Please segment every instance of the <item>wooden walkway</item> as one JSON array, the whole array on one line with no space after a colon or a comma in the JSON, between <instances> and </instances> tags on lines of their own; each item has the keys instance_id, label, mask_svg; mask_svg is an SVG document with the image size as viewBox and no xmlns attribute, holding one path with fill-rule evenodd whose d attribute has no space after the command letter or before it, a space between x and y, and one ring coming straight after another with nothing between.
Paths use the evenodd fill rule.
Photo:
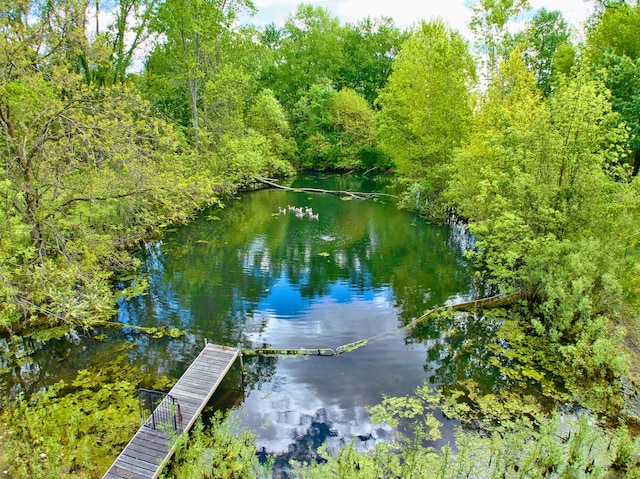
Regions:
<instances>
[{"instance_id":1,"label":"wooden walkway","mask_svg":"<svg viewBox=\"0 0 640 479\"><path fill-rule=\"evenodd\" d=\"M223 379L237 358L242 356L239 348L231 348L208 343L171 390L156 410L172 411L170 415L165 414L164 424L158 424L158 419L154 419L156 428L152 428L152 414L141 427L103 477L103 479L125 478L134 479L149 479L157 478L173 453L176 434L172 427L178 425L178 433L188 432ZM172 397L176 404L169 404Z\"/></svg>"}]
</instances>

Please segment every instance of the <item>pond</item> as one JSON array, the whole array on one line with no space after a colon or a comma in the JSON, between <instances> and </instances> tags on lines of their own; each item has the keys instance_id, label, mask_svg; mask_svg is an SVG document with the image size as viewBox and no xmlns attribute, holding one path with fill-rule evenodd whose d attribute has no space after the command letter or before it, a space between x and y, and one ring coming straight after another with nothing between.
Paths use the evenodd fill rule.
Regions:
<instances>
[{"instance_id":1,"label":"pond","mask_svg":"<svg viewBox=\"0 0 640 479\"><path fill-rule=\"evenodd\" d=\"M463 254L470 237L459 227L435 226L398 207L391 197L364 201L334 195L269 189L243 194L220 209L206 211L197 221L166 234L161 242L148 245L142 253L149 286L148 294L120 303L118 320L131 325L176 327L188 332L184 337L155 339L131 331L113 332L103 341L82 337L51 343L33 354L13 388L30 387L73 375L77 370L112 356L124 344L136 343L128 353L129 361L151 374L178 378L202 348L204 341L246 348L333 348L367 338L366 346L338 356L255 357L244 360L247 372L242 385L238 374L229 375L224 385L227 391L216 398L218 405L231 405L240 425L256 431L260 453L276 456L276 466L292 459L307 459L316 447L325 442L335 448L354 440L365 448L391 436L389 427L371 424L366 408L379 402L384 395L406 395L425 381L441 386L472 376L479 382L492 382L482 367L483 345L491 331L473 321L458 325L445 321L429 321L410 331L402 327L431 307L466 300L473 295L472 276ZM383 181L336 176L300 178L292 186L358 191L389 191Z\"/></svg>"}]
</instances>

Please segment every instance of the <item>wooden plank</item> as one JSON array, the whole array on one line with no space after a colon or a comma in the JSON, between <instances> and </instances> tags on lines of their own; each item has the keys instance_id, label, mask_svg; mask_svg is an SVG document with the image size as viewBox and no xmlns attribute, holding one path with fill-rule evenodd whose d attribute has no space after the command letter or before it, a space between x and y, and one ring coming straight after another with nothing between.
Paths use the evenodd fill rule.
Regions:
<instances>
[{"instance_id":1,"label":"wooden plank","mask_svg":"<svg viewBox=\"0 0 640 479\"><path fill-rule=\"evenodd\" d=\"M165 436L160 437L156 434L149 434L147 430L156 432L153 429L143 428L138 431L130 443L137 444L148 444L152 446L156 449L164 447L164 448L168 449L167 440Z\"/></svg>"},{"instance_id":2,"label":"wooden plank","mask_svg":"<svg viewBox=\"0 0 640 479\"><path fill-rule=\"evenodd\" d=\"M211 365L211 366L204 368L201 370L196 369L191 371L187 374L184 374L180 380L176 384L180 383L182 381L187 380L196 381L200 380L202 383L206 383L212 379L216 378L224 371L224 367L217 365Z\"/></svg>"},{"instance_id":3,"label":"wooden plank","mask_svg":"<svg viewBox=\"0 0 640 479\"><path fill-rule=\"evenodd\" d=\"M228 362L232 360L233 355L225 356L206 355L201 358L199 362L192 366L191 369L193 371L207 366L224 368Z\"/></svg>"},{"instance_id":4,"label":"wooden plank","mask_svg":"<svg viewBox=\"0 0 640 479\"><path fill-rule=\"evenodd\" d=\"M205 392L201 392L191 393L185 390L179 389L172 392L172 396L179 401L181 396L182 397L194 399L199 401L198 406L201 402L205 400L207 395Z\"/></svg>"},{"instance_id":5,"label":"wooden plank","mask_svg":"<svg viewBox=\"0 0 640 479\"><path fill-rule=\"evenodd\" d=\"M152 477L156 474L158 468L164 458L165 454L153 456L144 455L138 456L126 454L120 458L118 464L126 468L133 470L142 475L146 475Z\"/></svg>"},{"instance_id":6,"label":"wooden plank","mask_svg":"<svg viewBox=\"0 0 640 479\"><path fill-rule=\"evenodd\" d=\"M137 468L136 466L129 464L119 460L118 463L112 466L116 471L112 474L109 470L104 477L107 478L111 478L115 477L119 478L126 477L133 477L137 479L152 479L155 472L144 469ZM126 470L126 475L122 473Z\"/></svg>"},{"instance_id":7,"label":"wooden plank","mask_svg":"<svg viewBox=\"0 0 640 479\"><path fill-rule=\"evenodd\" d=\"M144 444L138 443L140 444L130 444L131 447L128 447L123 455L123 458L131 458L147 463L154 465L158 462L157 460L158 458L162 459L168 450L162 451L157 451L153 449L149 448Z\"/></svg>"},{"instance_id":8,"label":"wooden plank","mask_svg":"<svg viewBox=\"0 0 640 479\"><path fill-rule=\"evenodd\" d=\"M208 388L203 389L202 387L198 388L191 385L177 384L172 391L172 397L176 397L177 394L184 393L188 396L190 394L199 398L206 396L209 392Z\"/></svg>"},{"instance_id":9,"label":"wooden plank","mask_svg":"<svg viewBox=\"0 0 640 479\"><path fill-rule=\"evenodd\" d=\"M160 464L162 458L158 458L157 462L154 464L138 460L129 456L124 455L120 457L118 461L118 465L123 468L130 471L134 472L137 474L151 478L156 474Z\"/></svg>"},{"instance_id":10,"label":"wooden plank","mask_svg":"<svg viewBox=\"0 0 640 479\"><path fill-rule=\"evenodd\" d=\"M201 379L197 380L193 379L185 379L180 381L180 383L174 386L174 390L177 389L194 389L197 391L201 391L202 389L202 385L203 381Z\"/></svg>"},{"instance_id":11,"label":"wooden plank","mask_svg":"<svg viewBox=\"0 0 640 479\"><path fill-rule=\"evenodd\" d=\"M141 441L137 441L128 445L127 449L127 453L133 456L135 451L136 457L142 458L141 454L143 455L156 458L159 457L164 457L164 455L168 453L169 449L166 445L163 446L149 442L145 443ZM147 462L155 462L153 461L147 460Z\"/></svg>"},{"instance_id":12,"label":"wooden plank","mask_svg":"<svg viewBox=\"0 0 640 479\"><path fill-rule=\"evenodd\" d=\"M149 479L147 474L142 475L115 465L112 468L105 477L109 477L111 479Z\"/></svg>"},{"instance_id":13,"label":"wooden plank","mask_svg":"<svg viewBox=\"0 0 640 479\"><path fill-rule=\"evenodd\" d=\"M198 363L194 363L188 368L186 372L188 373L191 371L201 370L209 366L214 367L219 367L224 368L229 361L231 361L232 355L226 356L204 355L199 359Z\"/></svg>"},{"instance_id":14,"label":"wooden plank","mask_svg":"<svg viewBox=\"0 0 640 479\"><path fill-rule=\"evenodd\" d=\"M185 406L194 408L193 407L197 408L200 404L200 400L186 397L186 396L179 399L176 396L177 393L179 396L179 391L172 390L172 397L178 401L181 407L181 408Z\"/></svg>"}]
</instances>

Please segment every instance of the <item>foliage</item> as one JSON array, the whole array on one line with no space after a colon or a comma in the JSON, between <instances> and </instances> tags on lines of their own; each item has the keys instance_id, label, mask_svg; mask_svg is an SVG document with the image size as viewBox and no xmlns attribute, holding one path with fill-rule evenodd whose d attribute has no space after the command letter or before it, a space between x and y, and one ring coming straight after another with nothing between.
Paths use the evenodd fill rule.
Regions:
<instances>
[{"instance_id":1,"label":"foliage","mask_svg":"<svg viewBox=\"0 0 640 479\"><path fill-rule=\"evenodd\" d=\"M40 73L5 83L0 90L1 124L5 133L2 137L3 195L2 249L5 260L2 265L3 285L7 326L18 320L35 319L42 315L75 325L108 319L113 313L116 295L111 287L112 271L134 269L138 264L126 249L159 227L187 220L201 206L213 203L218 192L215 178L205 177L184 151L184 141L171 125L151 115L147 104L128 88L94 89L83 87L69 78L64 91L51 85Z\"/></svg>"},{"instance_id":2,"label":"foliage","mask_svg":"<svg viewBox=\"0 0 640 479\"><path fill-rule=\"evenodd\" d=\"M401 175L421 181L428 200L437 203L449 175L448 168L455 149L462 143L469 131L473 98L470 90L475 79L475 67L467 45L458 32L450 30L440 21L429 23L422 23L404 44L395 62L387 86L382 90L378 101L382 110L379 117L378 133L382 149L390 156Z\"/></svg>"},{"instance_id":3,"label":"foliage","mask_svg":"<svg viewBox=\"0 0 640 479\"><path fill-rule=\"evenodd\" d=\"M620 118L627 128L629 135L627 144L629 152L626 162L631 166L634 177L640 168L640 97L638 93L640 86L640 58L632 59L625 55L618 55L611 53L607 53L601 59L598 65L599 69L596 74L603 82L611 92L611 102L613 110L620 114Z\"/></svg>"},{"instance_id":4,"label":"foliage","mask_svg":"<svg viewBox=\"0 0 640 479\"><path fill-rule=\"evenodd\" d=\"M613 109L621 115L621 119L625 122L630 132L628 146L630 150L629 161L633 168L633 174L637 175L640 165L640 98L637 93L640 80L640 71L638 67L640 56L640 44L636 35L632 33L640 29L640 5L621 2L607 4L604 8L596 12L591 20L588 30L586 54L591 67L611 91Z\"/></svg>"},{"instance_id":5,"label":"foliage","mask_svg":"<svg viewBox=\"0 0 640 479\"><path fill-rule=\"evenodd\" d=\"M480 0L472 5L472 17L469 24L470 28L477 38L478 45L485 58L486 73L489 78L496 72L502 60L507 58L510 50L509 43L508 22L531 6L527 0Z\"/></svg>"},{"instance_id":6,"label":"foliage","mask_svg":"<svg viewBox=\"0 0 640 479\"><path fill-rule=\"evenodd\" d=\"M497 290L508 292L519 290L526 292L528 299L520 313L529 326L520 328L527 342L535 342L542 337L551 342L549 369L564 378L566 387L595 411L615 415L622 407L619 378L626 372L626 357L609 352L618 350L619 338L612 334L608 318L617 318L624 298L620 280L627 265L624 260L625 237L634 230L638 201L634 186L629 181L629 171L623 162L625 131L617 126L618 116L611 111L608 94L601 84L584 74L560 82L546 101L536 92L535 81L515 51L493 81L468 144L459 150L454 162L455 175L446 194L468 220L476 239L476 249L469 254L478 261L483 280Z\"/></svg>"},{"instance_id":7,"label":"foliage","mask_svg":"<svg viewBox=\"0 0 640 479\"><path fill-rule=\"evenodd\" d=\"M341 28L339 20L323 7L316 7L310 4L299 4L294 14L288 17L282 30L278 31L273 27L271 36L263 39L271 38L273 42L269 45L272 57L270 63L262 73L262 84L273 91L276 97L286 108L292 107L314 84L327 80L331 82L334 78L338 78L338 71L343 62L340 34Z\"/></svg>"},{"instance_id":8,"label":"foliage","mask_svg":"<svg viewBox=\"0 0 640 479\"><path fill-rule=\"evenodd\" d=\"M238 425L230 418L223 419L221 413L217 412L211 420L211 424L205 427L199 419L188 436L184 436L184 440L180 439L171 466L161 477L168 478L210 478L214 477L219 479L238 478L249 479L253 478L264 477L265 468L259 464L254 445L255 436L247 430L237 432Z\"/></svg>"},{"instance_id":9,"label":"foliage","mask_svg":"<svg viewBox=\"0 0 640 479\"><path fill-rule=\"evenodd\" d=\"M338 87L352 89L359 93L373 106L380 90L385 86L392 69L392 65L400 48L409 35L409 32L399 30L394 24L391 18L372 19L368 17L357 23L345 25L342 32L343 42L343 60L336 83Z\"/></svg>"},{"instance_id":10,"label":"foliage","mask_svg":"<svg viewBox=\"0 0 640 479\"><path fill-rule=\"evenodd\" d=\"M288 111L304 96L309 94L313 85L329 83L337 90L350 89L360 93L372 106L378 94L378 90L384 86L391 71L391 65L401 45L407 37L407 33L397 28L389 18L374 19L368 18L354 24L341 25L338 19L323 7L315 7L309 4L301 4L288 18L283 28L278 28L271 23L260 32L260 39L264 49L264 63L260 73L262 86L273 90L276 97Z\"/></svg>"},{"instance_id":11,"label":"foliage","mask_svg":"<svg viewBox=\"0 0 640 479\"><path fill-rule=\"evenodd\" d=\"M587 52L590 63L597 64L604 55L612 53L619 56L626 56L633 60L640 58L640 40L636 33L640 27L640 5L626 2L610 2L602 9L596 10L587 27Z\"/></svg>"},{"instance_id":12,"label":"foliage","mask_svg":"<svg viewBox=\"0 0 640 479\"><path fill-rule=\"evenodd\" d=\"M517 54L513 54L510 62L504 65L501 76L494 80L470 141L456 156L454 181L450 183L449 196L457 204L462 215L472 221L482 249L486 238L485 253L496 252L495 258L485 257L488 271L495 270L498 284L513 273L519 274L524 271L519 266L524 254L536 244L542 246L567 239L572 241L585 234L599 238L616 231L625 231L635 203L633 190L625 182L617 182L617 178L628 178L628 172L620 163L624 130L615 127L617 119L611 110L606 91L598 83L582 77L560 84L557 92L545 103L535 91L535 83ZM536 287L531 284L516 284L509 280L512 287ZM499 238L501 230L513 238Z\"/></svg>"},{"instance_id":13,"label":"foliage","mask_svg":"<svg viewBox=\"0 0 640 479\"><path fill-rule=\"evenodd\" d=\"M0 451L0 467L7 477L18 478L26 477L45 478L98 477L103 474L139 427L138 404L135 392L136 383L140 380L139 374L120 360L79 372L76 378L69 384L61 381L29 399L21 395L14 404L5 408L1 414L3 447Z\"/></svg>"},{"instance_id":14,"label":"foliage","mask_svg":"<svg viewBox=\"0 0 640 479\"><path fill-rule=\"evenodd\" d=\"M539 422L534 425L516 419L510 428L490 433L458 429L455 435L455 442L436 447L433 441L440 437L440 424L431 413L433 407L442 401L443 397L425 385L417 389L415 396L386 399L372 409L374 421L413 425L408 434L400 434L394 443L378 443L373 450L359 450L353 443L334 455L325 449L322 454L322 462L309 467L298 466L295 477L306 478L337 476L342 478L385 477L407 478L412 477L455 478L472 477L603 477L608 473L623 472L634 478L638 473L639 444L631 439L628 431L623 427L611 432L602 428L590 416L554 413L549 417L540 416ZM497 401L487 403L500 407Z\"/></svg>"},{"instance_id":15,"label":"foliage","mask_svg":"<svg viewBox=\"0 0 640 479\"><path fill-rule=\"evenodd\" d=\"M299 166L318 170L337 169L341 170L367 168L385 165L385 156L378 150L374 132L375 114L365 99L354 90L344 89L337 92L328 84L320 83L312 86L309 92L301 97L291 112L295 126L295 134L300 154Z\"/></svg>"},{"instance_id":16,"label":"foliage","mask_svg":"<svg viewBox=\"0 0 640 479\"><path fill-rule=\"evenodd\" d=\"M158 61L149 63L148 67L157 66L168 70L157 70L160 75L159 81L163 80L162 75L170 74L181 88L174 91L187 95L192 127L194 149L199 150L200 118L200 110L203 97L203 88L216 73L221 65L220 45L225 35L234 35L230 31L231 25L241 11L252 11L254 7L250 0L232 2L213 0L166 0L160 4L151 24L153 31L164 36L166 41L158 45L154 53L161 57ZM150 80L157 80L158 76L152 76Z\"/></svg>"},{"instance_id":17,"label":"foliage","mask_svg":"<svg viewBox=\"0 0 640 479\"><path fill-rule=\"evenodd\" d=\"M295 141L291 136L291 129L284 110L280 103L277 100L271 90L266 89L261 91L252 103L248 112L247 119L248 126L266 138L271 144L270 150L278 158L292 162L297 152Z\"/></svg>"},{"instance_id":18,"label":"foliage","mask_svg":"<svg viewBox=\"0 0 640 479\"><path fill-rule=\"evenodd\" d=\"M526 29L515 35L515 42L521 46L525 62L536 78L538 87L547 95L551 92L552 84L558 77L558 70L568 73L567 66L560 64L562 56L567 54L562 52L573 48L570 42L568 26L560 11L548 11L543 8L536 13Z\"/></svg>"}]
</instances>

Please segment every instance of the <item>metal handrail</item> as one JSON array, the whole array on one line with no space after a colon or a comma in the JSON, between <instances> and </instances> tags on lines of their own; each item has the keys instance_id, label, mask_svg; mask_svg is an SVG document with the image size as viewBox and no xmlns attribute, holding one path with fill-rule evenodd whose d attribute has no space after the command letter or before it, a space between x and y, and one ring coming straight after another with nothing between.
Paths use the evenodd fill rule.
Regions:
<instances>
[{"instance_id":1,"label":"metal handrail","mask_svg":"<svg viewBox=\"0 0 640 479\"><path fill-rule=\"evenodd\" d=\"M138 392L139 394L139 405L141 422L141 426L156 430L161 430L165 432L171 430L180 435L183 431L183 419L179 402L174 397L163 392L140 388Z\"/></svg>"}]
</instances>

